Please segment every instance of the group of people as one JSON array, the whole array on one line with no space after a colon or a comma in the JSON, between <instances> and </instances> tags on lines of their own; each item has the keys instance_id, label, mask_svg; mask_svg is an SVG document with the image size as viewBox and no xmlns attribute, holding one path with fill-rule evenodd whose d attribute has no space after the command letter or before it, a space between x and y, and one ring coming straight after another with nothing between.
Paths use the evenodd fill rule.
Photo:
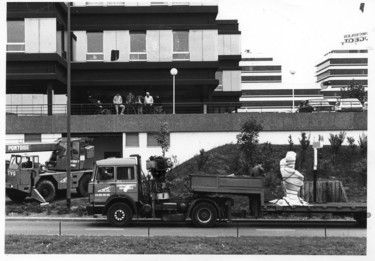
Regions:
<instances>
[{"instance_id":1,"label":"group of people","mask_svg":"<svg viewBox=\"0 0 375 261\"><path fill-rule=\"evenodd\" d=\"M146 92L146 94L144 97L140 95L136 96L134 96L131 92L126 95L125 103L124 103L121 95L118 93L114 96L113 101L114 107L115 105L116 114L124 114L125 109L129 110L133 110L134 113L143 114L143 113L147 114L152 113L152 112L154 101L153 97L151 96L149 92Z\"/></svg>"}]
</instances>

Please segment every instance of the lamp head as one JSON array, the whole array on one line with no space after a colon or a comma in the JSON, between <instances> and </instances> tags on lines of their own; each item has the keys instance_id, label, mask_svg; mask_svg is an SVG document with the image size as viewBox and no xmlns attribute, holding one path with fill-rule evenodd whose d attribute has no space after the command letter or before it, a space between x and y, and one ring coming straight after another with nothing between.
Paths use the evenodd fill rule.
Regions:
<instances>
[{"instance_id":1,"label":"lamp head","mask_svg":"<svg viewBox=\"0 0 375 261\"><path fill-rule=\"evenodd\" d=\"M172 68L170 71L170 73L173 77L174 76L178 74L178 70L176 68Z\"/></svg>"}]
</instances>

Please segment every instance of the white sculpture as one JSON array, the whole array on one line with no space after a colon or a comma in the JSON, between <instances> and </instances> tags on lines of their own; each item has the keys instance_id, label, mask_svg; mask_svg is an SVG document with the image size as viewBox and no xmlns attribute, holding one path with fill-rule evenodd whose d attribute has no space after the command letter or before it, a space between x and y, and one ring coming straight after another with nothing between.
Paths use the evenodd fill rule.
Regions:
<instances>
[{"instance_id":1,"label":"white sculpture","mask_svg":"<svg viewBox=\"0 0 375 261\"><path fill-rule=\"evenodd\" d=\"M298 198L298 193L303 184L304 176L299 172L295 168L296 157L296 153L292 151L288 151L285 158L280 161L280 170L283 180L283 184L285 192L285 196L281 199L276 199L269 202L282 206L292 206L301 205L301 206L310 205L299 197Z\"/></svg>"}]
</instances>

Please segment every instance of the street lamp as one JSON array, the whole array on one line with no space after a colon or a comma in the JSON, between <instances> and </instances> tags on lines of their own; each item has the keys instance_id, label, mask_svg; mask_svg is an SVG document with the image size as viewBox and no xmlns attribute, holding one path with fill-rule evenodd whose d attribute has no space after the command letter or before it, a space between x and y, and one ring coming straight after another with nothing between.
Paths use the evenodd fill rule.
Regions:
<instances>
[{"instance_id":1,"label":"street lamp","mask_svg":"<svg viewBox=\"0 0 375 261\"><path fill-rule=\"evenodd\" d=\"M294 86L292 83L292 112L294 112L294 99L295 101L294 96L295 98L294 91ZM297 72L295 70L291 70L289 71L292 76Z\"/></svg>"},{"instance_id":2,"label":"street lamp","mask_svg":"<svg viewBox=\"0 0 375 261\"><path fill-rule=\"evenodd\" d=\"M178 73L178 70L176 68L172 68L170 71L171 76L172 74L173 80L173 114L175 114L175 77Z\"/></svg>"}]
</instances>

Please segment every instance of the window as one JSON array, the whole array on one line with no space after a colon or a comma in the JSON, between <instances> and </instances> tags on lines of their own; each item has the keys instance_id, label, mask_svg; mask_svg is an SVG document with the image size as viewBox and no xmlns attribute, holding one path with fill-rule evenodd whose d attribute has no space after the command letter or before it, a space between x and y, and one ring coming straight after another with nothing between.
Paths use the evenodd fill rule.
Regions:
<instances>
[{"instance_id":1,"label":"window","mask_svg":"<svg viewBox=\"0 0 375 261\"><path fill-rule=\"evenodd\" d=\"M103 61L104 57L103 52L103 33L101 32L87 32L87 51L86 60L89 61Z\"/></svg>"},{"instance_id":2,"label":"window","mask_svg":"<svg viewBox=\"0 0 375 261\"><path fill-rule=\"evenodd\" d=\"M99 181L106 180L113 180L114 178L114 168L112 167L98 167L97 176L97 180L101 180Z\"/></svg>"},{"instance_id":3,"label":"window","mask_svg":"<svg viewBox=\"0 0 375 261\"><path fill-rule=\"evenodd\" d=\"M25 50L25 28L24 21L7 21L7 52L24 52Z\"/></svg>"},{"instance_id":4,"label":"window","mask_svg":"<svg viewBox=\"0 0 375 261\"><path fill-rule=\"evenodd\" d=\"M126 133L126 147L139 147L139 134L137 133Z\"/></svg>"},{"instance_id":5,"label":"window","mask_svg":"<svg viewBox=\"0 0 375 261\"><path fill-rule=\"evenodd\" d=\"M130 32L130 61L143 61L147 59L146 48L146 32L140 31L132 31L134 32Z\"/></svg>"},{"instance_id":6,"label":"window","mask_svg":"<svg viewBox=\"0 0 375 261\"><path fill-rule=\"evenodd\" d=\"M118 167L117 170L117 180L134 180L135 178L135 176L134 167Z\"/></svg>"},{"instance_id":7,"label":"window","mask_svg":"<svg viewBox=\"0 0 375 261\"><path fill-rule=\"evenodd\" d=\"M173 34L173 59L176 60L188 60L190 59L189 46L189 32L187 31L174 31Z\"/></svg>"},{"instance_id":8,"label":"window","mask_svg":"<svg viewBox=\"0 0 375 261\"><path fill-rule=\"evenodd\" d=\"M25 142L41 142L41 134L25 134Z\"/></svg>"},{"instance_id":9,"label":"window","mask_svg":"<svg viewBox=\"0 0 375 261\"><path fill-rule=\"evenodd\" d=\"M219 83L216 89L214 90L217 91L223 91L223 87L222 83L223 73L222 71L216 71L215 75L215 79L219 80Z\"/></svg>"}]
</instances>

